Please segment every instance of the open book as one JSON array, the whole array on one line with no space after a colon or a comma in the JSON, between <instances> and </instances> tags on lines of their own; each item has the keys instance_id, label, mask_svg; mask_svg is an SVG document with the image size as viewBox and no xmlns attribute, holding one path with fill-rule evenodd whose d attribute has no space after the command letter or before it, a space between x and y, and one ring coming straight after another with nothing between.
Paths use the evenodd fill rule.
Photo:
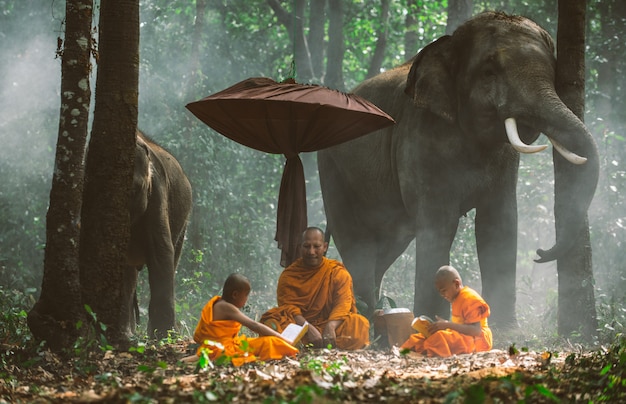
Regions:
<instances>
[{"instance_id":1,"label":"open book","mask_svg":"<svg viewBox=\"0 0 626 404\"><path fill-rule=\"evenodd\" d=\"M432 322L433 324L433 320L427 316L423 315L416 317L411 324L412 328L421 333L427 338L431 335L428 331L428 327Z\"/></svg>"},{"instance_id":2,"label":"open book","mask_svg":"<svg viewBox=\"0 0 626 404\"><path fill-rule=\"evenodd\" d=\"M296 345L300 340L308 331L309 324L305 323L303 326L293 323L291 323L285 328L281 334L283 338L290 342L291 345Z\"/></svg>"}]
</instances>

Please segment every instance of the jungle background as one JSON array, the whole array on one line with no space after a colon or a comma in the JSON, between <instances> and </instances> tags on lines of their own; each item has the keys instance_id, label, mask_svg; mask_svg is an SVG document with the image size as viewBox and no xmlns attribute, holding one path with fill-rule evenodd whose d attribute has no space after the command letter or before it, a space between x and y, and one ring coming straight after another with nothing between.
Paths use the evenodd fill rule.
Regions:
<instances>
[{"instance_id":1,"label":"jungle background","mask_svg":"<svg viewBox=\"0 0 626 404\"><path fill-rule=\"evenodd\" d=\"M290 11L291 2L256 0L208 0L204 12L204 26L199 35L193 31L198 11L196 1L141 0L139 127L178 158L193 186L194 208L176 278L176 312L181 338L190 338L205 301L219 292L224 280L231 272L245 273L254 287L245 311L253 318L275 305L275 287L280 271L280 253L274 240L277 202L284 157L251 150L214 132L185 110L185 105L249 77L265 76L279 80L288 77L296 49L276 5ZM63 38L65 1L0 0L0 127L0 309L1 315L0 342L26 343L31 338L24 320L40 292L45 241L45 217L49 200L58 128L60 61L56 56L58 38ZM599 330L596 343L607 343L623 332L626 321L626 198L626 160L624 70L626 64L624 36L626 14L620 0L589 0L587 13L586 106L585 121L600 148L601 179L589 213ZM383 1L354 0L342 2L344 11L343 30L345 39L341 76L332 76L332 87L347 91L369 76L402 63L431 41L446 33L448 0ZM537 247L549 245L554 240L552 163L549 154L522 155L518 186L519 230L517 280L517 312L522 334L517 341L495 341L501 349L513 343L542 348L556 339L556 263L536 264L533 260ZM487 0L469 2L473 15L488 8L524 15L539 23L556 38L557 1ZM414 258L411 245L385 276L381 292L402 307L413 309ZM481 290L471 213L461 221L450 263L460 270L466 284ZM316 169L315 154L304 154L309 224L326 228ZM331 79L324 69L326 57L312 60L311 72L296 64L296 81L328 85ZM148 297L147 274L142 271L139 299L143 322L137 331L144 334ZM329 257L340 258L331 243ZM306 15L305 32L309 33L310 19Z\"/></svg>"}]
</instances>

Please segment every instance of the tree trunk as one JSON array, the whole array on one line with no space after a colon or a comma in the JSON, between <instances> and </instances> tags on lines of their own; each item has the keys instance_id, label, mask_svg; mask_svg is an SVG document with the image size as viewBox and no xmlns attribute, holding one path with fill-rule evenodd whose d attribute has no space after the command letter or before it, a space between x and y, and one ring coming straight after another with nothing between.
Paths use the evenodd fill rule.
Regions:
<instances>
[{"instance_id":1,"label":"tree trunk","mask_svg":"<svg viewBox=\"0 0 626 404\"><path fill-rule=\"evenodd\" d=\"M447 12L448 16L446 29L445 33L450 36L456 29L460 25L471 17L473 13L473 0L449 0Z\"/></svg>"},{"instance_id":2,"label":"tree trunk","mask_svg":"<svg viewBox=\"0 0 626 404\"><path fill-rule=\"evenodd\" d=\"M325 46L324 42L325 26L325 12L326 0L318 0L310 2L309 34L308 41L309 47L314 81L321 82L324 71L324 50Z\"/></svg>"},{"instance_id":3,"label":"tree trunk","mask_svg":"<svg viewBox=\"0 0 626 404\"><path fill-rule=\"evenodd\" d=\"M417 46L419 38L417 30L417 4L416 0L407 0L407 6L408 12L405 18L405 28L404 43L405 55L407 60L414 56L418 51Z\"/></svg>"},{"instance_id":4,"label":"tree trunk","mask_svg":"<svg viewBox=\"0 0 626 404\"><path fill-rule=\"evenodd\" d=\"M558 333L563 336L568 336L578 331L584 339L591 340L596 333L597 323L594 293L594 282L592 268L592 255L588 223L577 237L578 241L569 254L557 260L558 288ZM558 5L557 60L556 87L557 92L565 104L583 121L584 116L585 56L585 20L586 0L559 0ZM555 216L562 210L555 207ZM562 236L557 232L557 239ZM559 174L555 171L555 176Z\"/></svg>"},{"instance_id":5,"label":"tree trunk","mask_svg":"<svg viewBox=\"0 0 626 404\"><path fill-rule=\"evenodd\" d=\"M190 57L190 67L189 80L187 86L187 94L189 99L192 99L193 90L199 81L198 75L201 74L200 67L200 45L202 40L202 36L206 30L205 23L205 17L207 6L207 0L196 0L196 13L194 23L193 35L191 44Z\"/></svg>"},{"instance_id":6,"label":"tree trunk","mask_svg":"<svg viewBox=\"0 0 626 404\"><path fill-rule=\"evenodd\" d=\"M207 0L196 0L196 11L192 42L189 61L190 69L190 77L186 89L187 99L191 100L196 98L195 93L196 86L201 83L200 76L204 74L201 70L200 65L200 57L202 37L206 29L205 25L206 19ZM191 213L190 223L187 229L187 237L192 250L202 250L202 232L200 227L201 219L201 207L195 205ZM185 137L185 145L192 144L192 135L194 132L190 129L197 119L189 114L185 114L185 120L189 129L182 132ZM179 161L184 161L191 158L187 152L187 147L184 147L185 154Z\"/></svg>"},{"instance_id":7,"label":"tree trunk","mask_svg":"<svg viewBox=\"0 0 626 404\"><path fill-rule=\"evenodd\" d=\"M79 274L80 217L83 185L83 164L88 126L91 94L89 77L91 69L90 57L92 49L91 29L93 9L93 0L68 0L66 4L66 29L64 46L62 50L61 106L54 172L51 186L49 207L46 218L46 246L44 260L44 272L40 298L28 315L28 325L36 339L47 341L50 347L57 349L70 346L80 331L76 329L77 322L83 318L84 312L81 304Z\"/></svg>"},{"instance_id":8,"label":"tree trunk","mask_svg":"<svg viewBox=\"0 0 626 404\"><path fill-rule=\"evenodd\" d=\"M267 0L268 5L272 8L279 22L285 26L292 40L293 46L293 54L296 71L291 72L293 76L298 76L298 81L303 82L310 82L313 77L313 70L307 42L304 32L304 18L305 0L294 0L294 10L289 14L281 5L279 1L275 0Z\"/></svg>"},{"instance_id":9,"label":"tree trunk","mask_svg":"<svg viewBox=\"0 0 626 404\"><path fill-rule=\"evenodd\" d=\"M383 62L387 44L389 25L389 10L390 0L381 0L381 9L380 28L377 34L378 37L376 45L368 71L366 78L367 79L375 76L381 72L381 67Z\"/></svg>"},{"instance_id":10,"label":"tree trunk","mask_svg":"<svg viewBox=\"0 0 626 404\"><path fill-rule=\"evenodd\" d=\"M328 87L343 91L345 86L343 76L343 67L344 45L343 28L344 10L342 0L328 0L329 8L329 30L328 32L329 40L327 70L324 83Z\"/></svg>"},{"instance_id":11,"label":"tree trunk","mask_svg":"<svg viewBox=\"0 0 626 404\"><path fill-rule=\"evenodd\" d=\"M597 49L599 62L597 62L597 87L598 93L595 100L595 109L610 126L618 133L622 132L620 126L625 125L622 121L618 127L616 123L624 120L622 97L623 81L624 81L622 72L624 68L624 49L622 31L626 17L626 3L622 0L604 0L598 2L597 9L600 25L601 46Z\"/></svg>"},{"instance_id":12,"label":"tree trunk","mask_svg":"<svg viewBox=\"0 0 626 404\"><path fill-rule=\"evenodd\" d=\"M123 283L129 274L127 266L127 251L130 234L130 216L129 212L135 151L138 101L139 0L102 0L100 14L100 60L98 68L94 121L87 159L82 217L81 248L80 254L82 295L83 301L91 306L100 321L108 326L107 335L109 342L123 344L131 331L128 326L129 311L127 295L133 291L132 285Z\"/></svg>"}]
</instances>

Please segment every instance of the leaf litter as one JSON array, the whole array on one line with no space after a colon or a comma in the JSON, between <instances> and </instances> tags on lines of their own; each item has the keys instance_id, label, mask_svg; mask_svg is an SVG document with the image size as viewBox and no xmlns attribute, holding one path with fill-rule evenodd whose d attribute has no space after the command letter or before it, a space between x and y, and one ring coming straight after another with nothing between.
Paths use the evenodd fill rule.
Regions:
<instances>
[{"instance_id":1,"label":"leaf litter","mask_svg":"<svg viewBox=\"0 0 626 404\"><path fill-rule=\"evenodd\" d=\"M604 365L594 360L599 355L567 352L525 352L496 350L447 358L431 358L411 352L405 353L398 349L347 351L328 349L303 349L297 357L267 362L258 362L241 366L223 365L199 369L195 361L181 361L192 350L185 341L172 344L150 346L140 352L98 351L67 358L42 349L34 359L17 347L2 347L5 352L12 352L11 359L0 373L0 403L115 402L251 402L255 403L348 402L406 402L425 403L498 402L523 401L532 402L585 401L606 395L597 381ZM624 383L609 393L622 397L626 388Z\"/></svg>"}]
</instances>

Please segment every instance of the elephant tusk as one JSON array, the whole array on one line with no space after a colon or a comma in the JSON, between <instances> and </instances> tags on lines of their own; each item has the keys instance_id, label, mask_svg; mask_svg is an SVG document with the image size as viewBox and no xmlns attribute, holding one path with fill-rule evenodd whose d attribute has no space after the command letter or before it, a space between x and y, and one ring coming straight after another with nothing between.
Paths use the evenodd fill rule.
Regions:
<instances>
[{"instance_id":1,"label":"elephant tusk","mask_svg":"<svg viewBox=\"0 0 626 404\"><path fill-rule=\"evenodd\" d=\"M504 122L507 135L508 139L511 144L518 152L523 153L535 153L544 150L548 145L528 145L522 142L519 136L518 132L515 118L507 118Z\"/></svg>"},{"instance_id":2,"label":"elephant tusk","mask_svg":"<svg viewBox=\"0 0 626 404\"><path fill-rule=\"evenodd\" d=\"M584 164L587 160L587 158L578 155L568 150L555 140L549 137L550 142L552 143L554 147L565 159L573 164L578 165Z\"/></svg>"}]
</instances>

